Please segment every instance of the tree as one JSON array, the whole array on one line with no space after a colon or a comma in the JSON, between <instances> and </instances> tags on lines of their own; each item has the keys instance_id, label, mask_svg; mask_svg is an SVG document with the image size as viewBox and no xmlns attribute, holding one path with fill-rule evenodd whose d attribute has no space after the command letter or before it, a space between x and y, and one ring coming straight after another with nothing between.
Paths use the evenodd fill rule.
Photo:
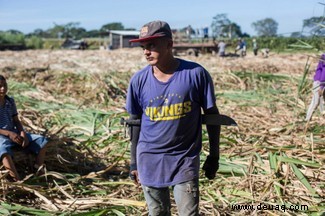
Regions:
<instances>
[{"instance_id":1,"label":"tree","mask_svg":"<svg viewBox=\"0 0 325 216\"><path fill-rule=\"evenodd\" d=\"M85 37L87 32L85 28L77 27L79 28L71 28L69 33L71 36L72 37L76 39L80 39Z\"/></svg>"},{"instance_id":2,"label":"tree","mask_svg":"<svg viewBox=\"0 0 325 216\"><path fill-rule=\"evenodd\" d=\"M292 32L290 36L292 38L299 38L303 37L302 33L300 32Z\"/></svg>"},{"instance_id":3,"label":"tree","mask_svg":"<svg viewBox=\"0 0 325 216\"><path fill-rule=\"evenodd\" d=\"M233 22L228 19L227 14L217 14L213 19L211 26L213 34L213 36L218 37L227 37L231 38L236 37L242 37L244 36L239 25Z\"/></svg>"},{"instance_id":4,"label":"tree","mask_svg":"<svg viewBox=\"0 0 325 216\"><path fill-rule=\"evenodd\" d=\"M45 33L46 36L52 38L72 38L79 39L84 37L86 33L86 30L83 28L79 27L80 23L78 22L72 22L62 25L54 24L56 25L52 28L48 29Z\"/></svg>"},{"instance_id":5,"label":"tree","mask_svg":"<svg viewBox=\"0 0 325 216\"><path fill-rule=\"evenodd\" d=\"M233 22L231 22L227 27L226 25L224 29L226 34L229 38L240 37L250 37L247 33L243 33L241 30L241 27L237 24Z\"/></svg>"},{"instance_id":6,"label":"tree","mask_svg":"<svg viewBox=\"0 0 325 216\"><path fill-rule=\"evenodd\" d=\"M217 14L217 15L213 17L213 20L211 25L213 36L218 37L227 37L228 35L227 28L231 23L227 16L227 14Z\"/></svg>"},{"instance_id":7,"label":"tree","mask_svg":"<svg viewBox=\"0 0 325 216\"><path fill-rule=\"evenodd\" d=\"M45 31L45 35L49 38L61 38L64 32L64 27L61 25L53 24L56 25L52 28L50 28Z\"/></svg>"},{"instance_id":8,"label":"tree","mask_svg":"<svg viewBox=\"0 0 325 216\"><path fill-rule=\"evenodd\" d=\"M62 36L66 38L72 38L79 39L83 37L86 31L84 28L79 27L80 23L78 22L71 22L64 25L63 24L64 31Z\"/></svg>"},{"instance_id":9,"label":"tree","mask_svg":"<svg viewBox=\"0 0 325 216\"><path fill-rule=\"evenodd\" d=\"M274 19L270 18L266 18L252 23L252 27L254 28L258 35L259 36L268 36L266 37L276 36L277 34L278 24Z\"/></svg>"},{"instance_id":10,"label":"tree","mask_svg":"<svg viewBox=\"0 0 325 216\"><path fill-rule=\"evenodd\" d=\"M91 30L86 32L84 37L93 38L100 37L101 36L99 30Z\"/></svg>"},{"instance_id":11,"label":"tree","mask_svg":"<svg viewBox=\"0 0 325 216\"><path fill-rule=\"evenodd\" d=\"M12 29L8 30L6 32L13 35L24 35L21 31Z\"/></svg>"},{"instance_id":12,"label":"tree","mask_svg":"<svg viewBox=\"0 0 325 216\"><path fill-rule=\"evenodd\" d=\"M110 30L124 30L124 27L122 23L118 22L112 22L114 23L109 23L102 26L100 30L101 33L104 33Z\"/></svg>"},{"instance_id":13,"label":"tree","mask_svg":"<svg viewBox=\"0 0 325 216\"><path fill-rule=\"evenodd\" d=\"M43 31L42 29L38 28L39 29L35 29L33 32L26 35L28 37L32 37L34 36L44 38L48 38L47 32Z\"/></svg>"},{"instance_id":14,"label":"tree","mask_svg":"<svg viewBox=\"0 0 325 216\"><path fill-rule=\"evenodd\" d=\"M323 36L325 36L325 17L323 16L319 17L312 17L308 19L304 19L303 22L303 29L307 29L307 31L314 35Z\"/></svg>"}]
</instances>

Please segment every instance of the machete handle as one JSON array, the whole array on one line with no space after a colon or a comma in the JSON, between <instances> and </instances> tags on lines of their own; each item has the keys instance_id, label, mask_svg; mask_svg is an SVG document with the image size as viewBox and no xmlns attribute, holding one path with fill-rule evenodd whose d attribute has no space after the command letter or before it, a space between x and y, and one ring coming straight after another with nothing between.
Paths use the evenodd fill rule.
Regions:
<instances>
[{"instance_id":1,"label":"machete handle","mask_svg":"<svg viewBox=\"0 0 325 216\"><path fill-rule=\"evenodd\" d=\"M120 123L121 125L134 126L140 126L141 124L141 119L127 119L121 118Z\"/></svg>"}]
</instances>

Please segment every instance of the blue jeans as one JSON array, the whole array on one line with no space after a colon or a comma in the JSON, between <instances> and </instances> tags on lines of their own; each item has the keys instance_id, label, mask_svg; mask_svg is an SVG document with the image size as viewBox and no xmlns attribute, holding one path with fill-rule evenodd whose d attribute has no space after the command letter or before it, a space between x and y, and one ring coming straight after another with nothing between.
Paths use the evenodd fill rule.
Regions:
<instances>
[{"instance_id":1,"label":"blue jeans","mask_svg":"<svg viewBox=\"0 0 325 216\"><path fill-rule=\"evenodd\" d=\"M178 184L173 187L173 191L179 215L182 216L199 216L199 194L198 179ZM143 190L146 201L149 211L149 216L170 216L171 214L170 210L171 208L170 196L169 187L159 188L150 187L142 185Z\"/></svg>"},{"instance_id":2,"label":"blue jeans","mask_svg":"<svg viewBox=\"0 0 325 216\"><path fill-rule=\"evenodd\" d=\"M48 139L43 136L40 135L27 133L27 136L30 142L28 146L27 147L23 149L17 144L13 142L6 136L0 135L0 157L2 160L2 156L5 154L10 154L8 155L13 156L13 153L12 148L18 147L19 148L27 152L29 152L33 153L37 155L44 146L48 143Z\"/></svg>"},{"instance_id":3,"label":"blue jeans","mask_svg":"<svg viewBox=\"0 0 325 216\"><path fill-rule=\"evenodd\" d=\"M317 106L319 106L319 108L322 115L324 111L324 104L325 98L323 98L320 94L319 96L319 91L321 83L319 81L315 81L313 82L313 86L312 93L313 91L313 96L308 109L306 116L305 121L309 121L310 120L312 116L314 111L316 110Z\"/></svg>"}]
</instances>

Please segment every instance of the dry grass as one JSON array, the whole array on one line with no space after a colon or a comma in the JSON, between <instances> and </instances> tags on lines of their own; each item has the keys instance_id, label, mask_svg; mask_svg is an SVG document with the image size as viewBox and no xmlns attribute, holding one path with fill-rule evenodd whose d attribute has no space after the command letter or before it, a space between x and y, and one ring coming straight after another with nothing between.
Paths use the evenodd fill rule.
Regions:
<instances>
[{"instance_id":1,"label":"dry grass","mask_svg":"<svg viewBox=\"0 0 325 216\"><path fill-rule=\"evenodd\" d=\"M58 140L57 144L50 147L47 159L47 175L42 177L36 177L28 164L32 164L33 157L21 155L15 157L19 170L27 176L21 184L6 182L5 177L6 173L2 173L2 205L0 212L10 214L77 215L87 211L91 215L146 215L146 210L141 190L132 184L128 177L128 165L129 159L128 144L124 129L119 124L119 118L126 115L123 108L128 81L133 72L145 65L145 61L141 57L141 51L125 49L111 52L101 51L46 51L0 52L0 71L9 78L11 90L10 94L15 96L23 122L29 131L44 134ZM221 112L233 117L239 124L238 128L226 127L222 128L221 147L222 155L218 177L212 181L207 180L202 173L200 180L201 188L201 200L200 207L202 215L289 215L293 214L306 215L324 211L324 189L325 172L324 168L325 122L324 117L317 112L308 126L303 120L310 99L311 77L317 62L317 58L311 58L310 54L298 53L296 54L272 54L269 58L255 57L249 54L246 58L220 58L213 56L188 57L204 65L210 72L216 84L217 103ZM308 205L308 211L256 210L232 210L232 204L250 204L256 207L261 203L274 207L278 205ZM298 90L307 62L310 66L310 70L307 74L308 81ZM202 154L202 160L207 153L207 136L204 130L204 146Z\"/></svg>"}]
</instances>

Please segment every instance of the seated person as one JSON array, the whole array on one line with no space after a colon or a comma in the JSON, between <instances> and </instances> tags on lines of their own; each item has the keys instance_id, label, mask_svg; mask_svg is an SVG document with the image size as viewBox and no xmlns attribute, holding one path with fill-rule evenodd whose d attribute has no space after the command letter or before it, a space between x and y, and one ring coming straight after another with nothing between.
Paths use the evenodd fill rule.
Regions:
<instances>
[{"instance_id":1,"label":"seated person","mask_svg":"<svg viewBox=\"0 0 325 216\"><path fill-rule=\"evenodd\" d=\"M5 168L9 171L9 175L11 176L13 181L17 181L21 180L20 176L17 171L14 163L12 158L13 154L12 149L18 146L18 147L33 153L37 155L35 163L34 168L38 169L42 169L44 166L44 162L46 151L46 147L49 143L48 139L40 135L32 134L25 132L21 123L18 117L18 113L14 99L8 96L7 95L8 88L6 80L4 76L0 75L0 156L3 164Z\"/></svg>"}]
</instances>

